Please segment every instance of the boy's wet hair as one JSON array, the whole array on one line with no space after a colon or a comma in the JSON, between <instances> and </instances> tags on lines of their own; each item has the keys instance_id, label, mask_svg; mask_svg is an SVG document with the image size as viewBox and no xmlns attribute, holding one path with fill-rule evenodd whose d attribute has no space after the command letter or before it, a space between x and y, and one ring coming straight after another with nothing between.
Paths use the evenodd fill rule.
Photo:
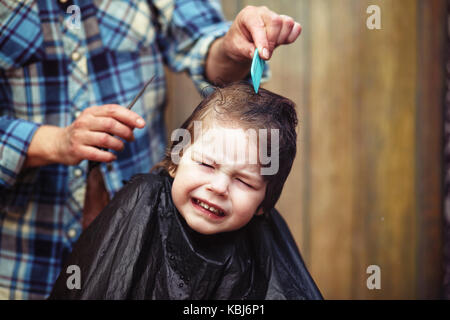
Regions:
<instances>
[{"instance_id":1,"label":"boy's wet hair","mask_svg":"<svg viewBox=\"0 0 450 320\"><path fill-rule=\"evenodd\" d=\"M222 87L218 87L197 106L190 116L180 128L188 130L192 137L194 137L194 121L213 120L225 125L247 129L267 129L267 147L268 151L272 150L271 144L270 129L279 129L279 169L274 175L261 175L267 182L265 197L261 205L266 215L274 207L280 196L285 182L291 169L296 153L296 142L297 138L296 127L298 122L294 103L286 98L262 88L255 94L253 87L248 82L240 81ZM163 160L151 170L162 167L169 172L176 173L177 165L172 161L171 152L180 141L173 141L169 146ZM206 127L213 121L206 121Z\"/></svg>"}]
</instances>

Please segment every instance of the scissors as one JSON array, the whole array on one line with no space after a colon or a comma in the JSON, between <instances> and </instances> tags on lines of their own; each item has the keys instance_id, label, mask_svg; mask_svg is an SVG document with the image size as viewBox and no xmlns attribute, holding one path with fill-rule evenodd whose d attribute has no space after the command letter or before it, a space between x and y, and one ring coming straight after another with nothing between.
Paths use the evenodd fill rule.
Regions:
<instances>
[{"instance_id":1,"label":"scissors","mask_svg":"<svg viewBox=\"0 0 450 320\"><path fill-rule=\"evenodd\" d=\"M149 84L153 81L156 76L155 74L152 78L147 81L139 92L135 97L129 104L126 108L130 110L142 95L145 91ZM88 166L88 175L95 167L99 166L101 162L91 161L89 161ZM107 151L107 149L103 148L98 148L105 151Z\"/></svg>"},{"instance_id":2,"label":"scissors","mask_svg":"<svg viewBox=\"0 0 450 320\"><path fill-rule=\"evenodd\" d=\"M136 96L130 103L127 107L127 109L131 110L131 109L137 101L145 91L147 87L154 79L156 75L155 75L149 80L148 80L140 91Z\"/></svg>"}]
</instances>

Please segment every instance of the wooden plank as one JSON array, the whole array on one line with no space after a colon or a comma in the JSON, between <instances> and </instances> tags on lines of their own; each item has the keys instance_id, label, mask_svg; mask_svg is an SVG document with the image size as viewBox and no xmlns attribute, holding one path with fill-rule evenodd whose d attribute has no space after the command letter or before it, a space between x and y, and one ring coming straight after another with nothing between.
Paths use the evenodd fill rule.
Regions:
<instances>
[{"instance_id":1,"label":"wooden plank","mask_svg":"<svg viewBox=\"0 0 450 320\"><path fill-rule=\"evenodd\" d=\"M355 185L358 195L355 199L355 242L360 244L354 249L355 257L353 271L357 280L353 285L353 297L375 299L415 298L417 227L415 212L415 143L414 139L415 121L415 96L417 71L416 36L416 23L417 9L415 1L365 1L360 9L363 13L369 4L376 4L380 6L382 14L382 30L370 30L361 27L360 42L361 51L357 63L357 69L361 75L358 80L358 106L355 110L357 157L357 171ZM368 290L364 281L368 276L365 272L367 265L378 265L381 269L381 290Z\"/></svg>"},{"instance_id":2,"label":"wooden plank","mask_svg":"<svg viewBox=\"0 0 450 320\"><path fill-rule=\"evenodd\" d=\"M447 4L445 0L433 1L418 0L419 11L418 48L418 77L417 110L416 117L417 121L416 132L417 149L416 156L416 174L417 178L416 195L416 206L419 229L418 236L417 261L418 265L417 280L417 298L424 299L435 299L440 298L440 288L442 284L442 271L440 267L442 263L442 209L443 193L441 184L443 173L441 153L443 140L443 110L445 74L444 52L446 39Z\"/></svg>"},{"instance_id":3,"label":"wooden plank","mask_svg":"<svg viewBox=\"0 0 450 320\"><path fill-rule=\"evenodd\" d=\"M355 47L351 45L353 41L354 27L352 11L352 1L333 1L319 0L311 3L311 23L308 29L311 34L310 99L310 158L309 158L311 174L309 208L311 235L311 268L317 276L316 280L325 297L345 299L351 298L351 283L352 207L354 192L351 184L353 163L352 154L352 102Z\"/></svg>"}]
</instances>

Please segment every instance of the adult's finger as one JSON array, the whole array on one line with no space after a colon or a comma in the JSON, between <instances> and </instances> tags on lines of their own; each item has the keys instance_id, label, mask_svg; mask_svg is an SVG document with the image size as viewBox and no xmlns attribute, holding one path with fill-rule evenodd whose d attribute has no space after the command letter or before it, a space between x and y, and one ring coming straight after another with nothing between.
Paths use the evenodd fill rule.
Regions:
<instances>
[{"instance_id":1,"label":"adult's finger","mask_svg":"<svg viewBox=\"0 0 450 320\"><path fill-rule=\"evenodd\" d=\"M281 18L283 22L282 23L282 27L279 33L277 41L277 45L281 45L287 43L287 40L290 35L293 28L295 24L295 22L291 17L284 15L280 15Z\"/></svg>"},{"instance_id":2,"label":"adult's finger","mask_svg":"<svg viewBox=\"0 0 450 320\"><path fill-rule=\"evenodd\" d=\"M111 104L106 105L90 107L84 111L90 110L88 111L95 116L100 117L111 117L132 128L142 128L145 126L145 122L143 118L136 113L126 108L119 105Z\"/></svg>"},{"instance_id":3,"label":"adult's finger","mask_svg":"<svg viewBox=\"0 0 450 320\"><path fill-rule=\"evenodd\" d=\"M91 131L88 131L83 137L82 144L97 147L119 151L123 150L124 144L122 141L107 133Z\"/></svg>"},{"instance_id":4,"label":"adult's finger","mask_svg":"<svg viewBox=\"0 0 450 320\"><path fill-rule=\"evenodd\" d=\"M264 22L265 27L268 46L269 53L269 57L271 56L274 49L276 48L279 36L283 26L283 21L282 17L275 13L265 8L261 8L261 16Z\"/></svg>"},{"instance_id":5,"label":"adult's finger","mask_svg":"<svg viewBox=\"0 0 450 320\"><path fill-rule=\"evenodd\" d=\"M113 118L109 117L95 117L93 116L91 120L92 122L90 125L90 130L94 131L105 132L109 133L116 136L120 137L128 141L133 141L134 139L133 131L131 127L125 125L121 122Z\"/></svg>"},{"instance_id":6,"label":"adult's finger","mask_svg":"<svg viewBox=\"0 0 450 320\"><path fill-rule=\"evenodd\" d=\"M264 21L263 20L260 13L259 15L260 9L253 7L246 7L244 12L240 16L240 20L239 22L242 27L247 30L251 37L251 39L258 50L262 59L267 59L270 57L269 48Z\"/></svg>"},{"instance_id":7,"label":"adult's finger","mask_svg":"<svg viewBox=\"0 0 450 320\"><path fill-rule=\"evenodd\" d=\"M294 26L292 29L290 34L286 40L285 44L293 43L298 37L301 33L302 32L302 28L300 24L296 22L295 22Z\"/></svg>"},{"instance_id":8,"label":"adult's finger","mask_svg":"<svg viewBox=\"0 0 450 320\"><path fill-rule=\"evenodd\" d=\"M116 160L117 158L113 153L90 146L89 146L84 145L79 147L80 155L83 159L86 159L90 161L101 162L110 162Z\"/></svg>"}]
</instances>

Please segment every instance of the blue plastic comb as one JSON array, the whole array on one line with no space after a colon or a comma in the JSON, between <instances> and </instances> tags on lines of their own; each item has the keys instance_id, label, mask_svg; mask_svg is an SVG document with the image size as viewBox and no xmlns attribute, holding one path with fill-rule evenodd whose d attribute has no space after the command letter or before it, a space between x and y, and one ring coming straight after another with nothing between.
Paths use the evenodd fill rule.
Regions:
<instances>
[{"instance_id":1,"label":"blue plastic comb","mask_svg":"<svg viewBox=\"0 0 450 320\"><path fill-rule=\"evenodd\" d=\"M258 93L258 91L260 84L261 79L264 69L265 65L265 61L259 57L258 49L256 47L254 54L252 63L251 68L251 76L255 92Z\"/></svg>"}]
</instances>

